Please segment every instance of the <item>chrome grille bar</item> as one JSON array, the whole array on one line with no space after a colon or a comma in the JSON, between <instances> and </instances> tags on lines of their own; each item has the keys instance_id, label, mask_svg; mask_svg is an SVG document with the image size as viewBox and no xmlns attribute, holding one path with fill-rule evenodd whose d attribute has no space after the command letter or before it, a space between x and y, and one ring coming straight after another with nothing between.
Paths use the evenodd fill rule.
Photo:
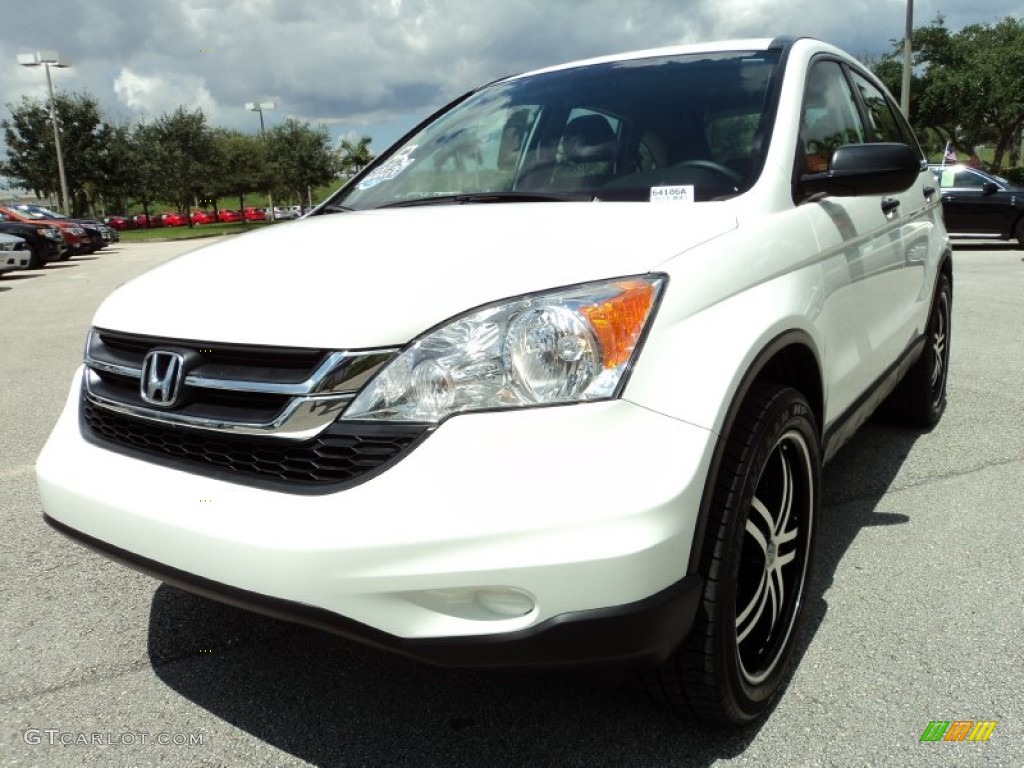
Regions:
<instances>
[{"instance_id":1,"label":"chrome grille bar","mask_svg":"<svg viewBox=\"0 0 1024 768\"><path fill-rule=\"evenodd\" d=\"M89 334L84 359L83 394L93 405L122 415L157 422L222 433L269 436L290 440L303 440L318 434L335 420L363 386L399 351L393 348L352 351L325 351L319 361L314 350L279 350L275 348L256 348L251 352L242 345L230 345L229 354L203 362L204 352L211 351L207 343L131 336L93 329ZM184 377L183 384L190 396L180 408L155 408L139 395L143 360L150 349L188 350L200 359ZM297 367L291 359L301 351L308 362ZM244 404L253 397L260 399L257 405L245 411ZM107 335L116 348L105 345L100 335ZM284 368L274 366L283 359Z\"/></svg>"}]
</instances>

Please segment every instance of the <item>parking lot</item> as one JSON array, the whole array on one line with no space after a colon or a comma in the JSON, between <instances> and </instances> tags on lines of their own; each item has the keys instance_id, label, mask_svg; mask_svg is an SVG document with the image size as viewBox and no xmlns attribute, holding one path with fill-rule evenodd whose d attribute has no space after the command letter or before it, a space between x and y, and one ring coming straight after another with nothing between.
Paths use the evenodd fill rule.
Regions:
<instances>
[{"instance_id":1,"label":"parking lot","mask_svg":"<svg viewBox=\"0 0 1024 768\"><path fill-rule=\"evenodd\" d=\"M118 244L94 255L0 278L0 399L4 421L0 437L0 585L0 765L381 766L853 766L1024 766L1024 524L1024 266L1020 251L1006 244L961 246L956 250L952 360L948 410L931 434L908 432L875 420L828 467L814 583L799 644L799 669L777 707L765 723L738 733L716 733L658 710L632 681L610 675L461 671L428 667L316 631L259 617L160 584L71 544L42 523L32 465L66 398L93 310L107 293L133 276L196 245L180 243ZM920 743L923 730L934 720L996 721L996 727L985 743Z\"/></svg>"}]
</instances>

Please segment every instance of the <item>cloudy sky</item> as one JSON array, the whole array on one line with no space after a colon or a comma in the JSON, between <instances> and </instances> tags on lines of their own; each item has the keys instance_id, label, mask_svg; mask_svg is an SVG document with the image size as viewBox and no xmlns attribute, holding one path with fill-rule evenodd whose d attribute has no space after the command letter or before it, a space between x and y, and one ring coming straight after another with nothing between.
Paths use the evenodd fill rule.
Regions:
<instances>
[{"instance_id":1,"label":"cloudy sky","mask_svg":"<svg viewBox=\"0 0 1024 768\"><path fill-rule=\"evenodd\" d=\"M335 139L352 134L369 134L378 152L429 112L473 86L509 74L593 55L713 39L800 34L824 38L858 56L887 52L904 31L906 0L503 0L97 0L0 0L5 26L0 38L0 115L23 96L46 97L43 70L18 67L15 54L54 49L72 61L72 68L54 71L55 87L96 95L108 116L115 119L152 118L181 106L201 107L211 123L255 132L259 117L244 110L245 101L276 101L277 109L264 115L269 126L290 116L328 126ZM915 25L925 24L941 12L952 30L970 23L993 23L1007 16L1024 17L1024 0L915 0Z\"/></svg>"}]
</instances>

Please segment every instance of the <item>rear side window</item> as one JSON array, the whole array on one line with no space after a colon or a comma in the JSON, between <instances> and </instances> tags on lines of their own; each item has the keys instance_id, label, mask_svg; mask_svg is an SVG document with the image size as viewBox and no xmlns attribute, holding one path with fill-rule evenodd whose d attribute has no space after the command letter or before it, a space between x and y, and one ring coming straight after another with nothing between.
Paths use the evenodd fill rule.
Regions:
<instances>
[{"instance_id":1,"label":"rear side window","mask_svg":"<svg viewBox=\"0 0 1024 768\"><path fill-rule=\"evenodd\" d=\"M874 142L890 142L907 144L923 155L911 129L901 112L879 88L858 72L851 71L852 77L864 104L872 136L870 140Z\"/></svg>"},{"instance_id":2,"label":"rear side window","mask_svg":"<svg viewBox=\"0 0 1024 768\"><path fill-rule=\"evenodd\" d=\"M987 180L983 177L968 170L961 170L953 173L948 172L942 173L940 186L944 188L948 187L963 188L976 188L980 190Z\"/></svg>"}]
</instances>

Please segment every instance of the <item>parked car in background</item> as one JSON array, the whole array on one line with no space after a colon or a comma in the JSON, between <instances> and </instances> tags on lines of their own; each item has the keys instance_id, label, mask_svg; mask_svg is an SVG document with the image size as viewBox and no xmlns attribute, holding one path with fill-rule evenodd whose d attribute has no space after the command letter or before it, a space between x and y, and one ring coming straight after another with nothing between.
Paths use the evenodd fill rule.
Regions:
<instances>
[{"instance_id":1,"label":"parked car in background","mask_svg":"<svg viewBox=\"0 0 1024 768\"><path fill-rule=\"evenodd\" d=\"M191 219L194 226L197 226L218 223L218 217L215 212L196 209L191 212Z\"/></svg>"},{"instance_id":2,"label":"parked car in background","mask_svg":"<svg viewBox=\"0 0 1024 768\"><path fill-rule=\"evenodd\" d=\"M245 207L243 214L246 221L263 221L267 219L267 214L265 209L253 207Z\"/></svg>"},{"instance_id":3,"label":"parked car in background","mask_svg":"<svg viewBox=\"0 0 1024 768\"><path fill-rule=\"evenodd\" d=\"M115 240L116 231L96 219L77 217L69 217L41 206L29 204L22 204L14 206L19 212L35 214L53 221L65 222L82 226L90 240L90 246L83 252L92 253L105 247Z\"/></svg>"},{"instance_id":4,"label":"parked car in background","mask_svg":"<svg viewBox=\"0 0 1024 768\"><path fill-rule=\"evenodd\" d=\"M223 223L244 222L245 220L243 213L237 210L225 209L218 210L218 221Z\"/></svg>"},{"instance_id":5,"label":"parked car in background","mask_svg":"<svg viewBox=\"0 0 1024 768\"><path fill-rule=\"evenodd\" d=\"M136 228L155 228L162 227L163 223L160 215L155 214L151 216L146 214L135 214L132 218Z\"/></svg>"},{"instance_id":6,"label":"parked car in background","mask_svg":"<svg viewBox=\"0 0 1024 768\"><path fill-rule=\"evenodd\" d=\"M26 240L17 236L0 233L0 277L5 273L29 268L32 258L32 252Z\"/></svg>"},{"instance_id":7,"label":"parked car in background","mask_svg":"<svg viewBox=\"0 0 1024 768\"><path fill-rule=\"evenodd\" d=\"M104 217L103 221L114 230L121 231L135 228L135 224L131 216L125 215L109 215Z\"/></svg>"},{"instance_id":8,"label":"parked car in background","mask_svg":"<svg viewBox=\"0 0 1024 768\"><path fill-rule=\"evenodd\" d=\"M53 261L63 260L66 249L63 236L57 227L43 223L27 223L8 218L0 211L0 233L17 236L25 240L28 244L31 252L30 269L38 269Z\"/></svg>"},{"instance_id":9,"label":"parked car in background","mask_svg":"<svg viewBox=\"0 0 1024 768\"><path fill-rule=\"evenodd\" d=\"M44 222L59 229L67 248L62 254L62 260L72 256L90 252L93 248L92 240L82 226L69 220L51 218L30 210L18 210L0 205L0 212L18 221L25 223L35 223Z\"/></svg>"},{"instance_id":10,"label":"parked car in background","mask_svg":"<svg viewBox=\"0 0 1024 768\"><path fill-rule=\"evenodd\" d=\"M184 214L176 212L164 212L160 217L164 227L174 227L189 226L189 217Z\"/></svg>"},{"instance_id":11,"label":"parked car in background","mask_svg":"<svg viewBox=\"0 0 1024 768\"><path fill-rule=\"evenodd\" d=\"M299 218L299 214L291 208L274 207L274 218L277 220L293 220Z\"/></svg>"},{"instance_id":12,"label":"parked car in background","mask_svg":"<svg viewBox=\"0 0 1024 768\"><path fill-rule=\"evenodd\" d=\"M1019 248L1024 248L1024 188L1005 179L966 165L930 165L940 185L945 223L951 236L972 238L1016 240Z\"/></svg>"},{"instance_id":13,"label":"parked car in background","mask_svg":"<svg viewBox=\"0 0 1024 768\"><path fill-rule=\"evenodd\" d=\"M882 83L854 57L817 40L789 37L683 46L576 62L494 81L443 107L299 223L269 227L181 256L119 288L97 309L65 408L36 464L45 521L90 548L174 584L439 664L485 667L626 664L680 713L720 724L750 725L772 709L807 638L799 619L822 592L813 586L815 548L822 505L822 468L881 403L912 429L934 428L945 410L954 274L935 181L912 130ZM864 642L892 642L860 605L830 607L866 631L840 639L839 655L869 664ZM360 258L338 259L334 242ZM282 270L284 252L302 260Z\"/></svg>"}]
</instances>

